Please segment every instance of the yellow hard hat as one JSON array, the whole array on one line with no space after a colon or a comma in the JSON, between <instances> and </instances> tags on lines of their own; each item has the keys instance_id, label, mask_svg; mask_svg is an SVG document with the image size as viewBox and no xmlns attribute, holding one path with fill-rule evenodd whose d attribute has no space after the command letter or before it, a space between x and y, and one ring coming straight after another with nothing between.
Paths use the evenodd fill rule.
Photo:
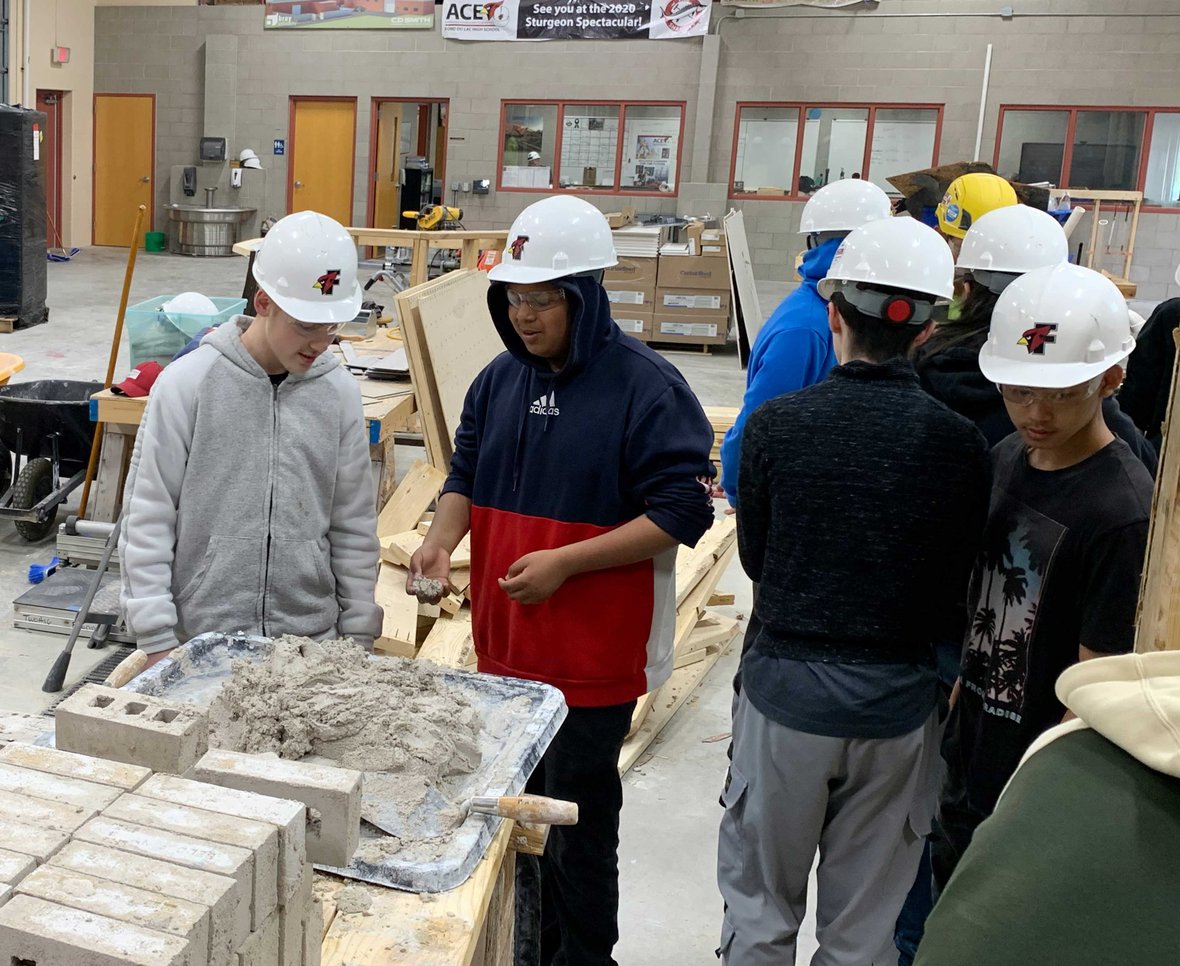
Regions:
<instances>
[{"instance_id":1,"label":"yellow hard hat","mask_svg":"<svg viewBox=\"0 0 1180 966\"><path fill-rule=\"evenodd\" d=\"M983 172L976 172L960 176L951 183L936 210L940 230L946 235L962 239L974 222L987 213L996 209L1016 205L1018 201L1016 194L1010 183L1000 176Z\"/></svg>"}]
</instances>

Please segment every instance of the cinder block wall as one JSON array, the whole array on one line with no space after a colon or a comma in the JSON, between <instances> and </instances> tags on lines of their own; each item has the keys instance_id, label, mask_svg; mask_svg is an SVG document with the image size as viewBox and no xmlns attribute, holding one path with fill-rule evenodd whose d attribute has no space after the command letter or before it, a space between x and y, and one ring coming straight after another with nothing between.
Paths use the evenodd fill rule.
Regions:
<instances>
[{"instance_id":1,"label":"cinder block wall","mask_svg":"<svg viewBox=\"0 0 1180 966\"><path fill-rule=\"evenodd\" d=\"M445 40L435 31L264 31L259 7L101 7L96 10L95 91L157 93L157 201L167 200L171 165L193 163L204 116L205 45L208 36L235 35L238 42L236 120L230 150L254 147L269 170L266 214L284 214L287 173L285 158L270 156L273 138L287 138L289 95L346 95L358 97L354 223L364 223L367 205L371 96L450 97L447 179L497 178L500 99L529 97L686 100L687 106L680 175L699 179L689 197L716 199L728 183L737 100L916 102L945 104L939 161L954 161L973 156L985 49L995 47L980 157L992 160L1000 104L1180 105L1175 66L1180 58L1180 7L1175 0L1023 0L1015 5L1019 16L1004 21L998 0L889 0L875 10L784 8L735 16L733 9L714 8L720 45L716 76L701 77L702 40L663 42L465 43ZM797 232L801 203L745 200L731 203L744 210L757 278L784 282L801 241ZM1179 213L1143 215L1133 273L1142 298L1159 299L1180 293L1171 276L1180 257ZM503 226L540 194L493 191L488 197L460 196L468 227ZM691 158L698 89L716 84L707 159ZM635 202L643 211L674 212L676 198L593 196L604 210Z\"/></svg>"}]
</instances>

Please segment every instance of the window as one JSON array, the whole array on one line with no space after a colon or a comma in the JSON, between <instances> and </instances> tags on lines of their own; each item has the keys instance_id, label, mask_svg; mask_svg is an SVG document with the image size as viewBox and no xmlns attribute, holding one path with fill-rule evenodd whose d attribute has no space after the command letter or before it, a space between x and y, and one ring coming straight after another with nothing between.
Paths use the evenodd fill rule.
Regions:
<instances>
[{"instance_id":1,"label":"window","mask_svg":"<svg viewBox=\"0 0 1180 966\"><path fill-rule=\"evenodd\" d=\"M507 102L503 103L500 189L510 190L608 191L622 193L675 194L677 184L684 113L683 103L557 102Z\"/></svg>"},{"instance_id":2,"label":"window","mask_svg":"<svg viewBox=\"0 0 1180 966\"><path fill-rule=\"evenodd\" d=\"M1020 107L1002 107L996 155L997 172L1010 179L1027 183L1046 182L1067 188L1115 191L1144 190L1150 204L1158 204L1170 193L1175 203L1174 177L1177 124L1175 113L1107 108ZM1146 176L1143 172L1144 150L1154 120L1161 128L1157 152L1154 137L1148 155ZM1145 177L1151 188L1144 187Z\"/></svg>"},{"instance_id":3,"label":"window","mask_svg":"<svg viewBox=\"0 0 1180 966\"><path fill-rule=\"evenodd\" d=\"M1159 112L1154 115L1144 191L1146 204L1164 207L1180 207L1180 112Z\"/></svg>"},{"instance_id":4,"label":"window","mask_svg":"<svg viewBox=\"0 0 1180 966\"><path fill-rule=\"evenodd\" d=\"M806 197L828 182L848 178L865 178L891 191L887 177L931 166L935 160L940 133L942 107L934 105L906 106L775 104L739 103L735 135L731 197Z\"/></svg>"}]
</instances>

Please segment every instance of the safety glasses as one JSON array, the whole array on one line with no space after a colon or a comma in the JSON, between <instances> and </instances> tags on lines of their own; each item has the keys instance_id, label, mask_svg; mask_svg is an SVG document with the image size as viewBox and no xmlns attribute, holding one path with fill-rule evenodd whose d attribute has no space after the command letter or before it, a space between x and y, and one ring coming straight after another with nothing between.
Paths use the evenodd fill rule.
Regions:
<instances>
[{"instance_id":1,"label":"safety glasses","mask_svg":"<svg viewBox=\"0 0 1180 966\"><path fill-rule=\"evenodd\" d=\"M1039 401L1054 407L1063 407L1080 403L1092 397L1098 390L1104 378L1100 374L1088 383L1064 389L1037 389L1021 386L1001 385L997 387L1005 401L1021 407L1029 407Z\"/></svg>"},{"instance_id":2,"label":"safety glasses","mask_svg":"<svg viewBox=\"0 0 1180 966\"><path fill-rule=\"evenodd\" d=\"M301 336L308 339L327 337L333 337L342 331L346 323L336 323L328 324L299 322L289 318L290 326Z\"/></svg>"},{"instance_id":3,"label":"safety glasses","mask_svg":"<svg viewBox=\"0 0 1180 966\"><path fill-rule=\"evenodd\" d=\"M509 288L506 292L507 300L512 307L519 307L526 303L536 311L544 311L552 308L565 300L565 292L560 289L524 292Z\"/></svg>"}]
</instances>

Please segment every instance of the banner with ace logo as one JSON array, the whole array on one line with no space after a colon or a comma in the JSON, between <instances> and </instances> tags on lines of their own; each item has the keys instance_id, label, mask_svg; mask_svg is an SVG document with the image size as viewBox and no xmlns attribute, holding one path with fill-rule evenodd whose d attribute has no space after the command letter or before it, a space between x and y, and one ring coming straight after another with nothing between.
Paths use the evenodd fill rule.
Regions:
<instances>
[{"instance_id":1,"label":"banner with ace logo","mask_svg":"<svg viewBox=\"0 0 1180 966\"><path fill-rule=\"evenodd\" d=\"M490 0L484 3L445 0L443 7L443 36L449 39L531 41L586 39L672 39L705 35L708 30L712 0Z\"/></svg>"}]
</instances>

